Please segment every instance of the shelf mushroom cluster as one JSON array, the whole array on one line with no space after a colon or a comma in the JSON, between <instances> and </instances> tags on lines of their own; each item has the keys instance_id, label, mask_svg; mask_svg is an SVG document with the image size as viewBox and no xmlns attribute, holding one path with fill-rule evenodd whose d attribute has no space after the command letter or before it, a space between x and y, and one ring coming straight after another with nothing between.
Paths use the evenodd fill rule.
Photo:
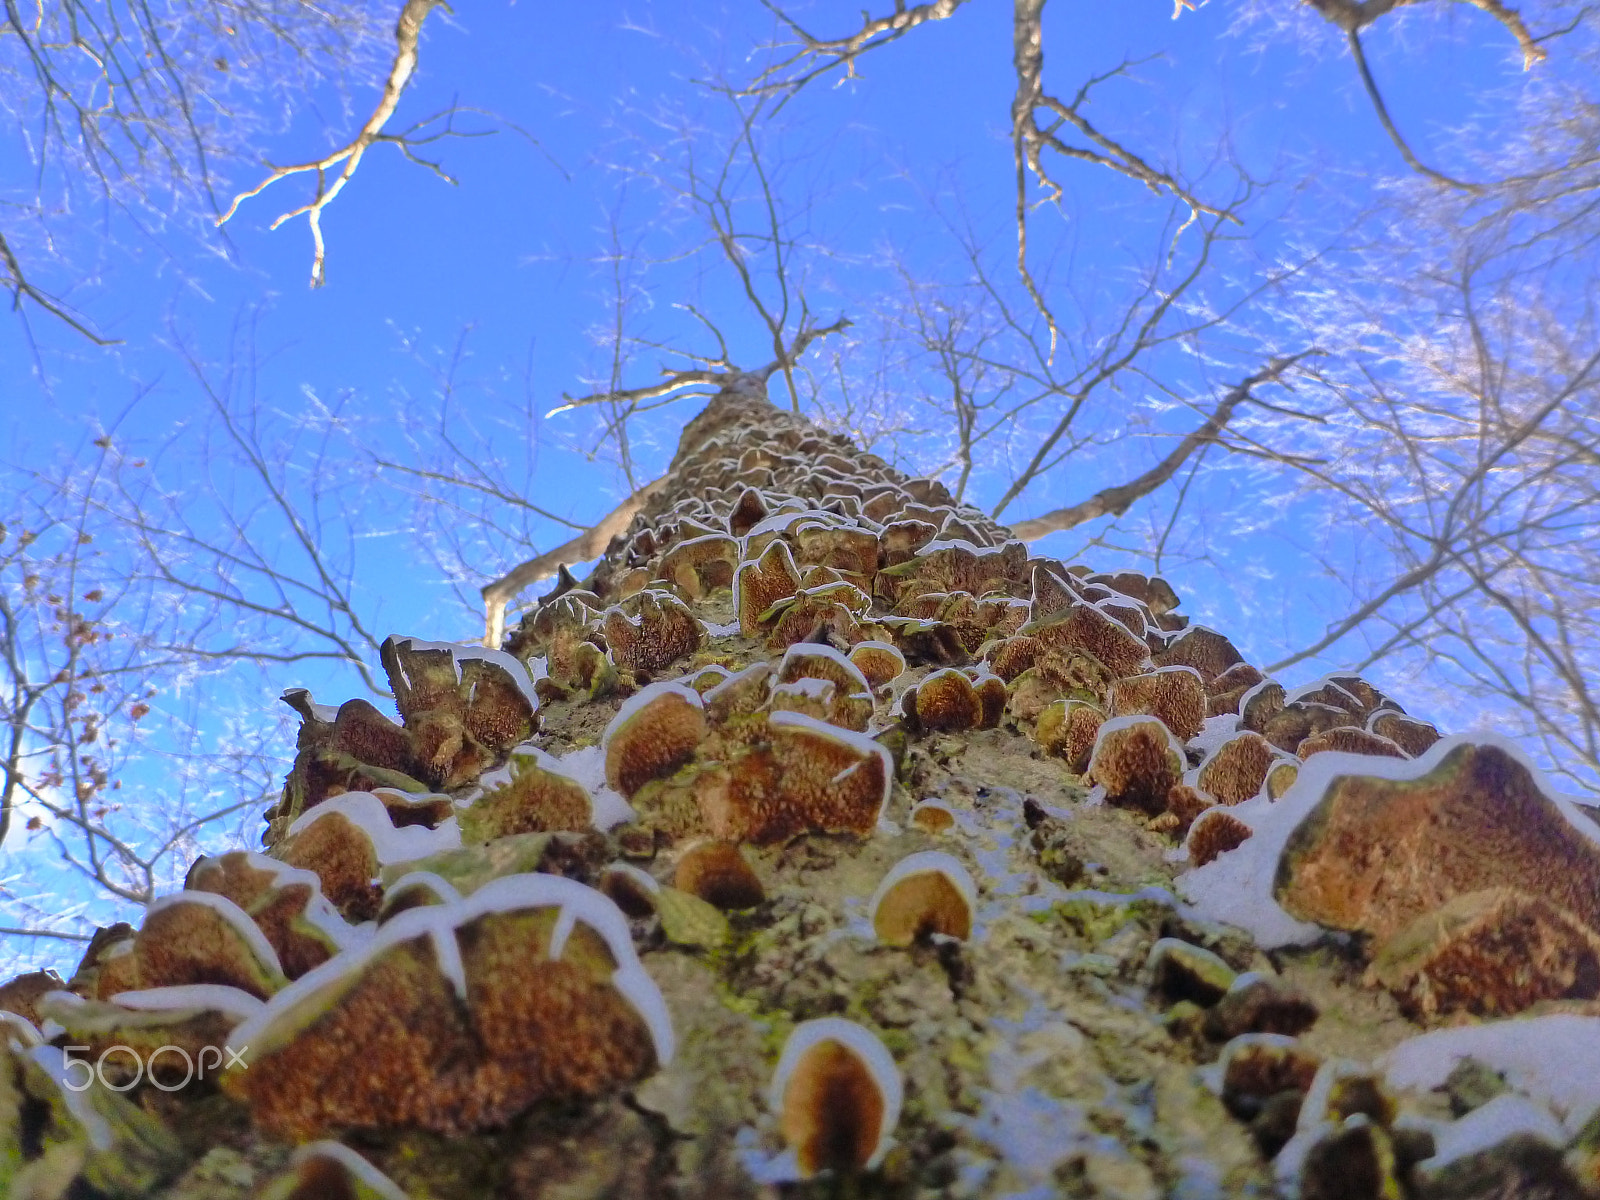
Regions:
<instances>
[{"instance_id":1,"label":"shelf mushroom cluster","mask_svg":"<svg viewBox=\"0 0 1600 1200\"><path fill-rule=\"evenodd\" d=\"M32 1184L61 1167L31 1152L4 1123L6 1095L25 1094L44 1115L26 1145L75 1145L74 1171L106 1194L143 1194L185 1166L181 1139L124 1092L64 1086L66 1045L228 1055L221 1089L268 1139L300 1145L258 1194L295 1200L316 1195L403 1196L400 1186L340 1139L380 1147L404 1130L463 1137L495 1132L529 1113L628 1093L670 1068L681 1036L650 966L651 954L698 954L714 972L773 912L773 896L750 854L777 854L798 840L920 838L923 849L898 856L861 895L875 954L921 956L982 938L987 885L968 846L972 807L952 797L913 796L905 785L911 754L967 743L1019 747L1165 850L1194 909L1248 929L1265 948L1330 931L1361 934L1367 985L1388 990L1415 1019L1514 1016L1541 1003L1600 995L1600 828L1552 792L1513 748L1491 739L1445 739L1366 681L1337 674L1296 689L1264 677L1222 633L1190 624L1165 580L1035 557L937 481L909 479L848 441L732 388L687 426L667 480L586 580L563 573L497 649L391 638L382 649L398 719L362 700L320 705L303 689L284 695L303 721L282 799L268 812L265 848L202 859L137 927L101 930L67 980L40 973L0 985L0 1182ZM1240 971L1203 946L1164 935L1139 969L1150 1002L1212 1049L1218 1090L1296 1188L1317 1174L1367 1160L1396 1177L1428 1158L1407 1139L1393 1083L1367 1067L1326 1060L1304 1045L1320 1009L1270 972ZM765 1113L743 1116L785 1144L795 1178L888 1169L901 1117L918 1097L902 1076L889 1032L838 1016L768 1015L788 1034L772 1065ZM1063 817L1017 796L1017 844L1034 848L1041 881L1031 890L1068 906L1086 865L1066 849ZM185 1079L171 1089L178 1110L208 1092Z\"/></svg>"}]
</instances>

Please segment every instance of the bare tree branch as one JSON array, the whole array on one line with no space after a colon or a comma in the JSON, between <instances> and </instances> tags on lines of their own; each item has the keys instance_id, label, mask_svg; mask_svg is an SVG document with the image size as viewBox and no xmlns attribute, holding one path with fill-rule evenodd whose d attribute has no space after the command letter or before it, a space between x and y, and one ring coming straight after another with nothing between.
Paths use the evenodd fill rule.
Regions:
<instances>
[{"instance_id":1,"label":"bare tree branch","mask_svg":"<svg viewBox=\"0 0 1600 1200\"><path fill-rule=\"evenodd\" d=\"M11 247L0 233L0 263L6 268L6 277L0 279L0 287L8 288L13 294L12 311L20 311L23 299L28 299L98 346L104 347L123 344L121 339L107 339L98 334L69 311L62 301L50 295L28 281Z\"/></svg>"},{"instance_id":2,"label":"bare tree branch","mask_svg":"<svg viewBox=\"0 0 1600 1200\"><path fill-rule=\"evenodd\" d=\"M302 163L272 168L265 180L237 196L215 223L225 225L237 211L242 202L259 195L280 179L313 171L317 180L315 197L309 203L280 214L269 227L274 230L297 216L306 215L314 244L311 285L318 288L325 283L325 246L321 223L322 212L339 195L354 174L369 146L382 140L396 145L409 157L414 157L410 149L419 140L409 134L392 135L383 132L416 68L420 33L424 20L435 7L445 4L445 0L405 0L395 30L397 49L378 104L355 138L330 154ZM327 180L327 172L343 164L330 184ZM438 172L436 164L426 164Z\"/></svg>"},{"instance_id":3,"label":"bare tree branch","mask_svg":"<svg viewBox=\"0 0 1600 1200\"><path fill-rule=\"evenodd\" d=\"M498 648L504 636L504 618L506 607L515 596L531 584L555 576L562 566L586 561L600 556L615 536L625 530L644 503L663 486L665 478L651 482L632 494L610 513L589 529L556 548L524 562L482 588L486 618L484 646Z\"/></svg>"},{"instance_id":4,"label":"bare tree branch","mask_svg":"<svg viewBox=\"0 0 1600 1200\"><path fill-rule=\"evenodd\" d=\"M1055 318L1033 279L1027 260L1027 215L1030 208L1025 181L1029 171L1045 189L1047 203L1058 203L1064 190L1042 162L1045 151L1107 168L1143 184L1154 192L1165 192L1183 202L1194 216L1201 213L1237 222L1237 216L1204 203L1168 172L1162 171L1091 123L1083 112L1096 86L1127 72L1132 64L1128 61L1085 82L1069 104L1045 92L1043 81L1043 11L1047 0L1014 0L1013 29L1014 57L1017 85L1011 112L1016 184L1017 262L1019 275L1032 301L1050 328L1052 357L1058 336ZM1067 143L1057 134L1064 124L1073 127L1090 145L1086 147ZM1038 116L1041 109L1055 119L1042 128Z\"/></svg>"},{"instance_id":5,"label":"bare tree branch","mask_svg":"<svg viewBox=\"0 0 1600 1200\"><path fill-rule=\"evenodd\" d=\"M1331 23L1348 33L1360 31L1395 9L1425 2L1424 0L1304 0ZM1545 58L1547 54L1539 43L1546 39L1534 37L1527 28L1517 10L1506 6L1498 0L1461 0L1488 14L1503 25L1514 37L1523 53L1525 69Z\"/></svg>"},{"instance_id":6,"label":"bare tree branch","mask_svg":"<svg viewBox=\"0 0 1600 1200\"><path fill-rule=\"evenodd\" d=\"M967 0L936 0L908 8L904 0L895 0L895 12L877 19L863 11L862 29L846 38L826 39L814 37L771 0L761 1L800 41L793 52L765 69L737 94L755 96L786 92L780 104L815 79L841 66L845 69L844 79L855 78L855 62L860 55L896 41L922 24L949 18ZM824 60L809 69L801 70L809 61Z\"/></svg>"},{"instance_id":7,"label":"bare tree branch","mask_svg":"<svg viewBox=\"0 0 1600 1200\"><path fill-rule=\"evenodd\" d=\"M582 407L619 400L635 402L666 397L680 398L677 394L691 388L707 388L712 393L724 386L731 376L746 374L718 360L718 365L727 369L702 368L687 370L663 369L664 380L660 383L637 388L594 393L576 398L563 394L564 403L544 414L549 417ZM800 329L780 356L757 370L747 373L764 381L774 374L794 365L816 340L851 328L851 320L842 316L827 326L810 326Z\"/></svg>"},{"instance_id":8,"label":"bare tree branch","mask_svg":"<svg viewBox=\"0 0 1600 1200\"><path fill-rule=\"evenodd\" d=\"M1418 173L1439 183L1464 191L1478 193L1483 190L1481 185L1464 182L1444 174L1424 164L1415 154L1394 123L1366 59L1359 31L1353 27L1347 31L1348 45L1366 91L1382 126L1407 164Z\"/></svg>"},{"instance_id":9,"label":"bare tree branch","mask_svg":"<svg viewBox=\"0 0 1600 1200\"><path fill-rule=\"evenodd\" d=\"M13 936L61 940L86 943L92 940L92 935L74 933L43 929L4 927L0 927L0 936Z\"/></svg>"},{"instance_id":10,"label":"bare tree branch","mask_svg":"<svg viewBox=\"0 0 1600 1200\"><path fill-rule=\"evenodd\" d=\"M1252 399L1251 389L1264 383L1277 381L1291 366L1318 351L1309 350L1273 359L1263 370L1245 379L1225 395L1202 425L1184 437L1174 449L1153 468L1127 483L1103 489L1086 500L1010 526L1016 536L1026 541L1036 540L1054 532L1068 530L1107 514L1120 516L1135 502L1166 484L1195 451L1215 441L1241 404Z\"/></svg>"},{"instance_id":11,"label":"bare tree branch","mask_svg":"<svg viewBox=\"0 0 1600 1200\"><path fill-rule=\"evenodd\" d=\"M576 530L584 530L584 526L561 516L491 483L465 478L460 475L433 470L391 460L374 454L371 459L376 466L423 479L475 491L491 498L497 502L526 509L546 519Z\"/></svg>"}]
</instances>

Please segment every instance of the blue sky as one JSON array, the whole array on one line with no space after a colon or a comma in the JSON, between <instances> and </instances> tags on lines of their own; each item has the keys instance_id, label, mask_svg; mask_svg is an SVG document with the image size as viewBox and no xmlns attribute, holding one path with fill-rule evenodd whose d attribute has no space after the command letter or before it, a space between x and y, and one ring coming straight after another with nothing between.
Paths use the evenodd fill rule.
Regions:
<instances>
[{"instance_id":1,"label":"blue sky","mask_svg":"<svg viewBox=\"0 0 1600 1200\"><path fill-rule=\"evenodd\" d=\"M459 102L459 128L495 132L427 148L458 181L454 187L379 145L326 216L328 286L307 288L311 243L303 220L266 228L306 186L292 179L245 203L222 243L199 222L177 217L154 248L114 213L65 248L72 262L100 264L86 281L46 261L39 275L120 346L99 350L38 311L0 323L0 462L28 467L84 454L101 428L118 419L118 444L148 455L169 489L246 486L232 465L202 461L209 417L182 350L209 364L279 434L309 452L318 406L341 404L349 436L372 453L414 462L433 448L405 438L397 415L436 412L440 374L455 359L452 429L493 430L527 496L581 524L609 510L624 487L585 412L516 424L517 413L543 414L605 373L609 353L593 336L609 320L607 226L613 215L642 260L632 262L631 331L673 345L709 343L677 305L691 302L718 324L742 367L770 360L770 342L715 253L688 253L703 236L660 186L683 178L675 130L692 123L702 157L728 143L730 107L695 81L748 74L753 51L777 32L759 3L557 4L522 1L440 9L425 24L420 68L391 129ZM897 289L889 258L941 279L957 249L937 213L967 220L994 263L1008 262L1014 237L1009 105L1015 88L1009 9L995 0L980 0L861 60L856 81L822 80L801 92L764 133L816 315L857 317ZM1092 117L1154 158L1181 160L1209 187L1225 188L1226 169L1205 170L1222 138L1245 171L1272 184L1249 219L1251 262L1271 263L1400 169L1335 32L1311 20L1306 38L1233 27L1238 7L1218 0L1173 21L1169 0L1071 6L1060 0L1045 12L1046 85L1060 95L1123 61L1147 60L1096 94ZM1367 43L1392 111L1423 157L1522 76L1514 45L1488 17L1463 5L1443 5L1379 24ZM1216 553L1169 569L1189 608L1232 634L1251 659L1261 662L1321 629L1315 596L1268 603L1247 591L1297 566L1292 545L1258 532L1271 519L1294 526L1296 500L1263 513L1242 470L1214 485ZM1133 263L1149 260L1168 207L1129 180L1099 167L1057 163L1064 203L1033 215L1037 252L1090 316L1114 303ZM417 552L415 513L393 491L345 482L332 512L354 549L359 603L382 633L470 638L475 618ZM1014 520L1081 498L1163 452L1161 439L1075 460L1030 488L1005 515ZM366 115L374 90L356 88L345 116L332 89L318 93L258 150L273 161L303 159ZM242 705L267 712L279 688L307 682L331 700L360 691L353 671L314 666L277 668ZM1165 368L1170 384L1210 398L1245 373L1243 345ZM696 400L642 417L635 433L643 478L655 477ZM820 3L791 10L818 33L845 34L859 21L858 5ZM0 176L10 195L26 185L26 167L10 130ZM484 579L514 565L516 550L501 538L475 564ZM1000 459L973 480L973 498L991 503L1006 483ZM663 354L642 351L624 370L624 385L650 383ZM562 527L536 520L523 527L539 550L566 539ZM1146 407L1150 430L1181 431L1192 417ZM1357 570L1364 551L1354 542L1320 547ZM235 162L222 168L236 186L255 182L257 169ZM1067 555L1079 543L1055 534L1040 550ZM1135 546L1144 528L1136 511L1119 545ZM1133 380L1129 405L1147 402Z\"/></svg>"}]
</instances>

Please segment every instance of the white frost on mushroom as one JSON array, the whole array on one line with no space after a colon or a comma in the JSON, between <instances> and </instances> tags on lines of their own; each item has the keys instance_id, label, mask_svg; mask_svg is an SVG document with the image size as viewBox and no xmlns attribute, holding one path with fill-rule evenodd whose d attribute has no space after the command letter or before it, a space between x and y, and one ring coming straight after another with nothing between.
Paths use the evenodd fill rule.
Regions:
<instances>
[{"instance_id":1,"label":"white frost on mushroom","mask_svg":"<svg viewBox=\"0 0 1600 1200\"><path fill-rule=\"evenodd\" d=\"M700 693L681 681L671 680L651 684L641 689L624 701L602 735L600 746L603 751L608 749L613 738L633 716L662 695L675 694L683 698L691 707L704 710L704 703Z\"/></svg>"},{"instance_id":2,"label":"white frost on mushroom","mask_svg":"<svg viewBox=\"0 0 1600 1200\"><path fill-rule=\"evenodd\" d=\"M824 1042L836 1042L860 1060L878 1088L884 1105L877 1143L866 1164L867 1169L876 1168L893 1144L892 1133L898 1122L903 1101L903 1088L899 1069L887 1049L874 1033L853 1021L836 1017L808 1020L795 1026L786 1041L773 1075L768 1100L770 1110L776 1115L782 1112L789 1084L795 1071L808 1052Z\"/></svg>"},{"instance_id":3,"label":"white frost on mushroom","mask_svg":"<svg viewBox=\"0 0 1600 1200\"><path fill-rule=\"evenodd\" d=\"M407 1194L385 1175L355 1151L335 1141L326 1140L304 1144L297 1149L290 1160L292 1166L298 1168L314 1158L328 1159L339 1164L350 1176L375 1193L382 1200L409 1200Z\"/></svg>"},{"instance_id":4,"label":"white frost on mushroom","mask_svg":"<svg viewBox=\"0 0 1600 1200\"><path fill-rule=\"evenodd\" d=\"M487 914L555 907L559 910L560 939L553 938L548 957L557 957L573 925L580 921L602 937L618 966L609 982L637 1011L650 1032L659 1064L665 1065L673 1056L674 1038L666 1002L636 955L626 917L606 896L588 886L566 878L543 874L517 874L496 879L456 902L406 910L382 925L366 945L340 954L318 966L273 996L263 1009L233 1031L227 1046L240 1054L261 1053L293 1035L303 1006L318 994L337 994L376 957L395 945L423 936L430 938L440 971L464 1001L468 992L456 932L461 925Z\"/></svg>"},{"instance_id":5,"label":"white frost on mushroom","mask_svg":"<svg viewBox=\"0 0 1600 1200\"><path fill-rule=\"evenodd\" d=\"M1522 1096L1504 1092L1458 1119L1435 1129L1435 1154L1417 1164L1417 1169L1425 1176L1433 1174L1452 1163L1490 1149L1516 1135L1532 1137L1556 1148L1564 1147L1570 1136L1546 1108Z\"/></svg>"},{"instance_id":6,"label":"white frost on mushroom","mask_svg":"<svg viewBox=\"0 0 1600 1200\"><path fill-rule=\"evenodd\" d=\"M591 821L595 828L605 830L636 820L637 813L625 799L607 783L605 773L606 748L602 743L575 750L556 760L563 774L577 781L588 791L591 804Z\"/></svg>"},{"instance_id":7,"label":"white frost on mushroom","mask_svg":"<svg viewBox=\"0 0 1600 1200\"><path fill-rule=\"evenodd\" d=\"M270 873L274 889L281 889L299 884L309 888L311 896L300 916L325 936L340 950L359 941L363 936L358 927L347 923L322 892L321 879L311 870L294 867L259 852L248 852L245 858L246 865L253 870Z\"/></svg>"},{"instance_id":8,"label":"white frost on mushroom","mask_svg":"<svg viewBox=\"0 0 1600 1200\"><path fill-rule=\"evenodd\" d=\"M1535 785L1569 824L1600 846L1600 829L1550 788L1538 768L1516 744L1495 734L1476 733L1443 738L1417 759L1401 759L1347 752L1322 752L1299 764L1296 781L1276 803L1269 800L1264 792L1226 811L1250 827L1253 835L1237 848L1222 854L1210 863L1179 876L1177 887L1204 918L1235 926L1251 934L1263 949L1314 942L1324 933L1320 926L1293 918L1277 904L1273 891L1279 862L1294 831L1319 804L1336 778L1347 776L1399 781L1418 779L1435 769L1445 756L1461 745L1495 746L1529 770Z\"/></svg>"},{"instance_id":9,"label":"white frost on mushroom","mask_svg":"<svg viewBox=\"0 0 1600 1200\"><path fill-rule=\"evenodd\" d=\"M436 903L453 903L461 898L458 890L446 879L432 871L418 870L408 872L386 885L382 906L380 910L380 919L386 917L391 903L408 891L414 889L425 890L434 897Z\"/></svg>"},{"instance_id":10,"label":"white frost on mushroom","mask_svg":"<svg viewBox=\"0 0 1600 1200\"><path fill-rule=\"evenodd\" d=\"M868 908L869 919L875 920L878 909L884 899L895 886L907 879L920 874L939 874L948 879L966 903L970 912L975 913L977 904L977 889L972 877L963 864L953 856L942 851L922 851L911 854L900 860L886 873L869 901Z\"/></svg>"},{"instance_id":11,"label":"white frost on mushroom","mask_svg":"<svg viewBox=\"0 0 1600 1200\"><path fill-rule=\"evenodd\" d=\"M1224 713L1204 718L1201 731L1188 744L1189 748L1198 751L1208 757L1238 733L1239 715L1232 713ZM1185 782L1194 783L1186 775ZM1198 775L1198 767L1191 774Z\"/></svg>"},{"instance_id":12,"label":"white frost on mushroom","mask_svg":"<svg viewBox=\"0 0 1600 1200\"><path fill-rule=\"evenodd\" d=\"M0 1010L0 1036L6 1037L13 1050L26 1050L41 1044L44 1040L39 1029L25 1017L7 1010Z\"/></svg>"},{"instance_id":13,"label":"white frost on mushroom","mask_svg":"<svg viewBox=\"0 0 1600 1200\"><path fill-rule=\"evenodd\" d=\"M422 825L395 827L382 800L371 792L346 792L318 804L302 813L288 828L286 837L294 837L316 821L335 813L341 814L369 837L381 866L410 861L462 847L458 819L452 816L431 830Z\"/></svg>"},{"instance_id":14,"label":"white frost on mushroom","mask_svg":"<svg viewBox=\"0 0 1600 1200\"><path fill-rule=\"evenodd\" d=\"M1391 1088L1425 1091L1443 1086L1450 1073L1462 1059L1471 1058L1503 1076L1509 1086L1550 1108L1570 1137L1600 1110L1600 1017L1571 1014L1553 1014L1530 1018L1518 1018L1423 1033L1397 1045L1380 1062Z\"/></svg>"},{"instance_id":15,"label":"white frost on mushroom","mask_svg":"<svg viewBox=\"0 0 1600 1200\"><path fill-rule=\"evenodd\" d=\"M478 646L449 642L436 642L407 637L391 639L396 650L407 649L413 651L446 651L450 652L458 683L462 676L462 663L469 661L483 661L498 667L506 673L534 711L538 711L539 703L532 680L523 664L507 652ZM402 675L406 674L405 663L397 658ZM412 684L407 676L405 683L409 688Z\"/></svg>"},{"instance_id":16,"label":"white frost on mushroom","mask_svg":"<svg viewBox=\"0 0 1600 1200\"><path fill-rule=\"evenodd\" d=\"M819 658L827 661L854 685L854 691L866 694L870 700L871 687L862 670L840 651L830 645L800 642L789 646L778 666L777 678L784 683L812 677L805 660Z\"/></svg>"},{"instance_id":17,"label":"white frost on mushroom","mask_svg":"<svg viewBox=\"0 0 1600 1200\"><path fill-rule=\"evenodd\" d=\"M211 909L224 919L235 930L257 960L273 973L281 976L283 972L277 953L251 917L232 901L215 893L196 891L182 891L154 900L146 910L146 923L159 912L184 905L197 905Z\"/></svg>"},{"instance_id":18,"label":"white frost on mushroom","mask_svg":"<svg viewBox=\"0 0 1600 1200\"><path fill-rule=\"evenodd\" d=\"M257 1014L265 1005L264 1001L237 988L215 984L189 984L117 993L110 997L111 1003L136 1011L157 1012L181 1011L216 1012L241 1021ZM53 997L70 993L49 993Z\"/></svg>"}]
</instances>

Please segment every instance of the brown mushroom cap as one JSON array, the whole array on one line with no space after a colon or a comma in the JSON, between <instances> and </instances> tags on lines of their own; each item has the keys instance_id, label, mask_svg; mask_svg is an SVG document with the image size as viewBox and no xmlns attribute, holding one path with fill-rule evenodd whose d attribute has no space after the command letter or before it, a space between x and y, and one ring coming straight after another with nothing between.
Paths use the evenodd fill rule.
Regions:
<instances>
[{"instance_id":1,"label":"brown mushroom cap","mask_svg":"<svg viewBox=\"0 0 1600 1200\"><path fill-rule=\"evenodd\" d=\"M927 851L910 855L895 865L881 882L870 903L869 911L878 940L888 945L905 946L934 933L965 940L971 935L977 893L970 875L956 858L940 851Z\"/></svg>"},{"instance_id":2,"label":"brown mushroom cap","mask_svg":"<svg viewBox=\"0 0 1600 1200\"><path fill-rule=\"evenodd\" d=\"M700 694L681 684L669 682L649 686L625 702L605 732L604 741L607 783L625 797L630 797L650 780L669 773L690 760L708 728Z\"/></svg>"},{"instance_id":3,"label":"brown mushroom cap","mask_svg":"<svg viewBox=\"0 0 1600 1200\"><path fill-rule=\"evenodd\" d=\"M673 886L724 910L751 909L765 900L765 890L758 876L741 854L736 843L722 840L707 840L695 844L686 850L676 865Z\"/></svg>"},{"instance_id":4,"label":"brown mushroom cap","mask_svg":"<svg viewBox=\"0 0 1600 1200\"><path fill-rule=\"evenodd\" d=\"M1252 836L1253 832L1250 827L1221 806L1204 811L1191 825L1186 843L1191 863L1197 867L1206 865L1225 852L1235 849Z\"/></svg>"},{"instance_id":5,"label":"brown mushroom cap","mask_svg":"<svg viewBox=\"0 0 1600 1200\"><path fill-rule=\"evenodd\" d=\"M862 1026L836 1017L803 1022L791 1032L774 1073L769 1105L777 1114L784 1139L794 1151L801 1176L809 1178L823 1171L846 1173L876 1167L888 1149L891 1132L897 1123L903 1098L899 1070L878 1038Z\"/></svg>"}]
</instances>

